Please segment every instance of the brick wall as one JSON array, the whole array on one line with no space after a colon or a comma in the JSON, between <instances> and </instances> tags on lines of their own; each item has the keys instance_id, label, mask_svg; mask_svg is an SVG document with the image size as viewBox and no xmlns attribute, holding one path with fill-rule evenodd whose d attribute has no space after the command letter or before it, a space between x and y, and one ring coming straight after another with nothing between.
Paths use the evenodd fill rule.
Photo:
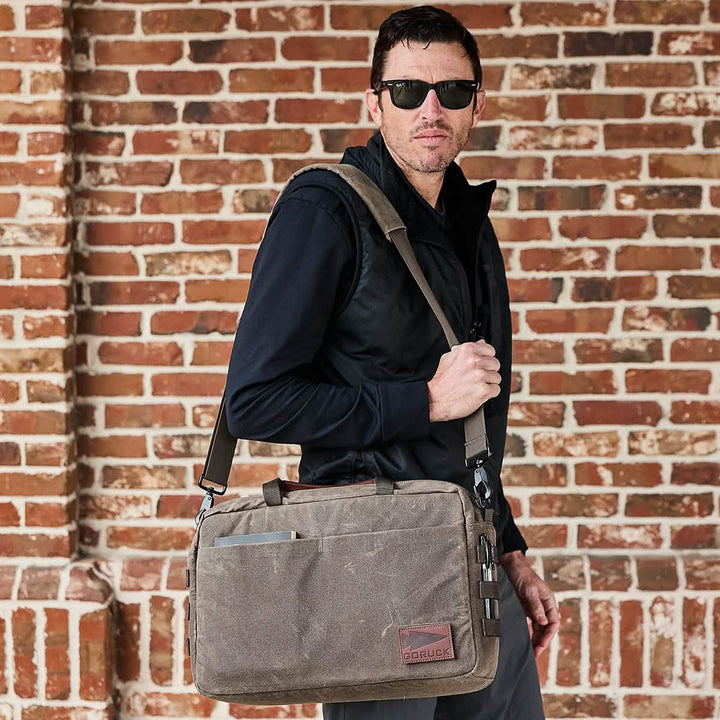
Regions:
<instances>
[{"instance_id":1,"label":"brick wall","mask_svg":"<svg viewBox=\"0 0 720 720\"><path fill-rule=\"evenodd\" d=\"M361 102L376 25L397 5L379 3L156 0L0 0L0 489L0 714L25 720L134 716L316 717L315 705L268 710L216 703L195 694L185 653L185 558L201 493L195 488L258 241L276 193L295 168L316 160L337 160L346 144L363 143L373 129ZM515 323L513 396L504 482L537 564L562 603L564 628L540 664L549 718L717 718L720 714L720 454L718 450L720 321L720 8L719 0L568 2L529 2L446 4L476 33L484 63L487 111L460 163L471 181L498 178L492 216L505 254ZM297 448L241 442L228 496L249 492L277 474L296 478Z\"/></svg>"}]
</instances>

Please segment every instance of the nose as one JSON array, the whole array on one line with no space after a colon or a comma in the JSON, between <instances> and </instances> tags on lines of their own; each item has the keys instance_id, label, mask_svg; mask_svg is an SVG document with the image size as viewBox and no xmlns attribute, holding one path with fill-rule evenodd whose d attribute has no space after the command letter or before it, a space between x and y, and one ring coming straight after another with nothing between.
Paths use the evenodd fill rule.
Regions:
<instances>
[{"instance_id":1,"label":"nose","mask_svg":"<svg viewBox=\"0 0 720 720\"><path fill-rule=\"evenodd\" d=\"M442 105L441 105L434 89L430 89L423 103L420 107L421 116L425 118L434 118L440 116L442 113Z\"/></svg>"}]
</instances>

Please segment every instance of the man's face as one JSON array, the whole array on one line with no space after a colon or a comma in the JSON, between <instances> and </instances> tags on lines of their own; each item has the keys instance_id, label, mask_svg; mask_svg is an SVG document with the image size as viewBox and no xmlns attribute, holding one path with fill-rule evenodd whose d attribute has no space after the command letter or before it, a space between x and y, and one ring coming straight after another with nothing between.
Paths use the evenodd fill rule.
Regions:
<instances>
[{"instance_id":1,"label":"man's face","mask_svg":"<svg viewBox=\"0 0 720 720\"><path fill-rule=\"evenodd\" d=\"M383 90L378 98L370 88L366 93L366 101L371 117L380 129L390 153L402 169L422 173L443 173L466 144L470 131L479 121L485 102L484 91L479 89L474 111L472 101L466 108L451 110L441 105L434 90L430 90L421 106L410 110L397 108L392 104L388 88ZM447 80L474 80L472 65L461 44L434 42L427 45L409 42L396 44L387 54L382 80L414 79L434 83Z\"/></svg>"}]
</instances>

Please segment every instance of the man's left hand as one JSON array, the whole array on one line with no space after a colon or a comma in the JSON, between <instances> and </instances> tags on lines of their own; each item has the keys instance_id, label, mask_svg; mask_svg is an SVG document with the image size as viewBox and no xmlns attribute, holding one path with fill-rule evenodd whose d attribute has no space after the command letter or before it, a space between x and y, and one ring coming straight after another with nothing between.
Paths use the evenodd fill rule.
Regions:
<instances>
[{"instance_id":1,"label":"man's left hand","mask_svg":"<svg viewBox=\"0 0 720 720\"><path fill-rule=\"evenodd\" d=\"M532 621L532 644L536 658L546 649L559 628L560 618L557 602L552 591L544 581L534 572L529 562L520 550L502 554L500 561L509 579L513 586L527 617Z\"/></svg>"}]
</instances>

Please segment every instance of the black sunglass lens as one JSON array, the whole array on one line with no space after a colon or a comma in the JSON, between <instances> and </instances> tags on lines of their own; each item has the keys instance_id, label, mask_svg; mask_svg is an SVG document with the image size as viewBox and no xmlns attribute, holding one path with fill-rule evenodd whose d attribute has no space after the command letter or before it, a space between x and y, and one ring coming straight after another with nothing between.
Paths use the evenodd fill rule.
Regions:
<instances>
[{"instance_id":1,"label":"black sunglass lens","mask_svg":"<svg viewBox=\"0 0 720 720\"><path fill-rule=\"evenodd\" d=\"M471 101L475 87L471 85L449 82L441 84L437 89L438 97L442 105L449 109L461 109L467 107Z\"/></svg>"},{"instance_id":2,"label":"black sunglass lens","mask_svg":"<svg viewBox=\"0 0 720 720\"><path fill-rule=\"evenodd\" d=\"M405 81L407 82L396 83L391 86L392 100L397 107L404 109L412 109L420 106L424 100L429 87L426 83L422 83L414 81Z\"/></svg>"}]
</instances>

